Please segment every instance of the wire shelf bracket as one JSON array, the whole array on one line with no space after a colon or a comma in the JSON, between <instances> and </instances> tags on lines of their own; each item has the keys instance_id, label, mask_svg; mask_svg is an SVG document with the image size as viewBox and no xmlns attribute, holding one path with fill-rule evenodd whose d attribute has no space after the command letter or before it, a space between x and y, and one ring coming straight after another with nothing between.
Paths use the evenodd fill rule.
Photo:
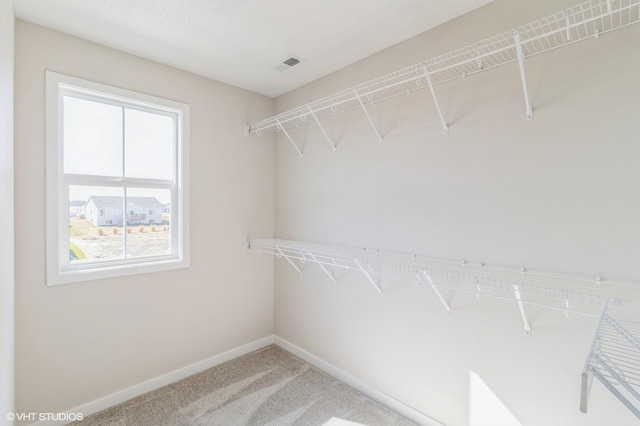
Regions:
<instances>
[{"instance_id":1,"label":"wire shelf bracket","mask_svg":"<svg viewBox=\"0 0 640 426\"><path fill-rule=\"evenodd\" d=\"M447 135L449 132L449 128L443 113L438 102L433 83L426 64L422 64L422 69L426 79L433 99L440 119L442 124L443 130L443 134Z\"/></svg>"},{"instance_id":2,"label":"wire shelf bracket","mask_svg":"<svg viewBox=\"0 0 640 426\"><path fill-rule=\"evenodd\" d=\"M329 145L332 147L332 152L335 153L337 148L332 141L324 127L321 122L318 118L315 112L311 106L307 106L308 109L310 114L314 119L324 136Z\"/></svg>"},{"instance_id":3,"label":"wire shelf bracket","mask_svg":"<svg viewBox=\"0 0 640 426\"><path fill-rule=\"evenodd\" d=\"M280 257L284 257L298 273L303 274L303 272L290 258L290 257L285 254L280 248L276 247L276 252L277 250L276 256Z\"/></svg>"},{"instance_id":4,"label":"wire shelf bracket","mask_svg":"<svg viewBox=\"0 0 640 426\"><path fill-rule=\"evenodd\" d=\"M283 133L290 142L294 148L300 156L301 157L303 157L303 153L301 149L298 148L298 147L287 131L278 119L276 117L277 128L278 130L283 132Z\"/></svg>"},{"instance_id":5,"label":"wire shelf bracket","mask_svg":"<svg viewBox=\"0 0 640 426\"><path fill-rule=\"evenodd\" d=\"M375 282L370 273L371 272L371 268L369 267L370 271L365 270L365 269L357 258L354 258L353 260L355 264L358 268L377 291L379 295L382 295L382 291L379 284Z\"/></svg>"},{"instance_id":6,"label":"wire shelf bracket","mask_svg":"<svg viewBox=\"0 0 640 426\"><path fill-rule=\"evenodd\" d=\"M588 278L529 271L524 268L516 269L469 262L437 259L421 256L367 249L275 239L256 239L249 242L248 247L259 253L273 254L288 261L299 274L304 273L295 262L317 264L334 284L338 282L333 270L338 269L354 270L362 274L379 295L383 295L382 279L402 280L419 285L428 284L444 307L446 313L453 311L441 291L447 290L500 299L513 302L518 306L525 335L530 335L532 328L525 310L526 305L555 309L568 316L570 312L598 317L609 298L638 304L626 309L640 318L640 285L604 280L600 277ZM638 359L638 381L640 384L640 359ZM640 333L640 319L637 327ZM636 345L640 354L640 344ZM635 343L640 340L636 335Z\"/></svg>"},{"instance_id":7,"label":"wire shelf bracket","mask_svg":"<svg viewBox=\"0 0 640 426\"><path fill-rule=\"evenodd\" d=\"M526 118L529 120L533 119L533 111L528 93L526 75L524 61L525 56L524 55L519 31L515 30L513 35L514 37L518 60L525 101L526 109Z\"/></svg>"},{"instance_id":8,"label":"wire shelf bracket","mask_svg":"<svg viewBox=\"0 0 640 426\"><path fill-rule=\"evenodd\" d=\"M437 287L436 287L431 278L427 275L426 271L423 271L423 273L428 282L438 298L443 305L445 309L446 314L449 315L451 314L451 310L450 306L446 300L444 298ZM420 275L416 274L417 279L418 277L418 282L420 282Z\"/></svg>"},{"instance_id":9,"label":"wire shelf bracket","mask_svg":"<svg viewBox=\"0 0 640 426\"><path fill-rule=\"evenodd\" d=\"M640 304L616 300L612 300L604 305L592 344L582 373L581 380L580 411L587 413L588 399L594 377L603 385L640 420Z\"/></svg>"},{"instance_id":10,"label":"wire shelf bracket","mask_svg":"<svg viewBox=\"0 0 640 426\"><path fill-rule=\"evenodd\" d=\"M327 268L324 264L318 261L318 260L313 253L314 252L309 252L309 255L314 262L318 264L325 274L331 279L334 284L337 283L337 279L335 277Z\"/></svg>"},{"instance_id":11,"label":"wire shelf bracket","mask_svg":"<svg viewBox=\"0 0 640 426\"><path fill-rule=\"evenodd\" d=\"M366 117L373 129L375 133L380 144L383 142L383 139L376 127L364 103L361 98L361 97L356 89L354 89L354 93L356 98Z\"/></svg>"},{"instance_id":12,"label":"wire shelf bracket","mask_svg":"<svg viewBox=\"0 0 640 426\"><path fill-rule=\"evenodd\" d=\"M373 121L368 107L376 103L408 94L429 87L445 134L449 133L449 128L435 93L435 86L514 62L518 63L525 101L525 119L533 119L533 107L529 95L525 70L525 59L584 40L600 38L603 34L640 22L640 0L591 0L576 5L546 17L511 30L366 82L358 84L352 87L246 126L246 135L261 135L263 131L272 128L284 134L302 157L302 152L293 142L286 130L306 124L309 114L318 126L335 153L336 147L321 122L332 117L352 110L361 109L374 130L377 139L380 143L383 138ZM427 85L422 84L422 79L426 79Z\"/></svg>"}]
</instances>

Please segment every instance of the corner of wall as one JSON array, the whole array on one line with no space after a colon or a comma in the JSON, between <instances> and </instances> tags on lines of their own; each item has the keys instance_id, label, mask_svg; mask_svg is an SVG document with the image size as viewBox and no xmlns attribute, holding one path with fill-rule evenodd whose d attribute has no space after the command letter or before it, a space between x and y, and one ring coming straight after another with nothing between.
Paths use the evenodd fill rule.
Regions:
<instances>
[{"instance_id":1,"label":"corner of wall","mask_svg":"<svg viewBox=\"0 0 640 426\"><path fill-rule=\"evenodd\" d=\"M3 95L0 100L0 199L9 201L0 204L0 216L3 225L0 229L0 423L13 424L4 414L13 412L14 402L14 263L13 250L14 238L13 215L13 102L14 24L15 20L12 0L0 2L0 91Z\"/></svg>"}]
</instances>

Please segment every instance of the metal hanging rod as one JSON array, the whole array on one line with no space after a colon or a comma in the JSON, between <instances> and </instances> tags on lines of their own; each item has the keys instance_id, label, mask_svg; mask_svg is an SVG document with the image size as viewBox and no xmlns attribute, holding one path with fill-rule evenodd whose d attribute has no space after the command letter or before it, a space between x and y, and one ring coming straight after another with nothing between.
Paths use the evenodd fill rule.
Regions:
<instances>
[{"instance_id":1,"label":"metal hanging rod","mask_svg":"<svg viewBox=\"0 0 640 426\"><path fill-rule=\"evenodd\" d=\"M367 109L370 105L425 88L429 88L439 114L444 134L448 133L448 125L437 99L434 86L513 62L518 62L523 86L525 101L525 116L529 119L533 118L533 110L528 94L526 76L524 66L525 58L587 39L596 38L607 32L640 22L640 0L595 0L585 2L514 29L361 84L352 87L247 126L246 135L259 134L269 129L283 132L302 157L303 153L286 130L313 122L317 124L335 151L335 146L321 123L324 119L356 109L363 110L378 140L382 141L383 137L375 126Z\"/></svg>"},{"instance_id":2,"label":"metal hanging rod","mask_svg":"<svg viewBox=\"0 0 640 426\"><path fill-rule=\"evenodd\" d=\"M415 255L341 246L325 245L276 239L249 240L248 247L256 252L271 254L285 260L301 274L305 263L317 264L330 278L333 283L337 282L335 269L354 270L362 274L380 296L384 292L380 282L384 278L407 281L431 287L448 314L451 310L441 290L451 290L474 294L479 298L484 296L516 302L523 320L525 334L530 334L530 328L523 305L533 305L563 311L567 316L571 313L598 316L606 300L613 299L640 303L640 285L618 283L605 280L599 277L589 278L534 272L523 269L514 269L467 262L436 259Z\"/></svg>"},{"instance_id":3,"label":"metal hanging rod","mask_svg":"<svg viewBox=\"0 0 640 426\"><path fill-rule=\"evenodd\" d=\"M586 414L589 394L593 378L597 379L640 420L640 303L633 304L616 301L611 301L605 304L582 375L580 410Z\"/></svg>"}]
</instances>

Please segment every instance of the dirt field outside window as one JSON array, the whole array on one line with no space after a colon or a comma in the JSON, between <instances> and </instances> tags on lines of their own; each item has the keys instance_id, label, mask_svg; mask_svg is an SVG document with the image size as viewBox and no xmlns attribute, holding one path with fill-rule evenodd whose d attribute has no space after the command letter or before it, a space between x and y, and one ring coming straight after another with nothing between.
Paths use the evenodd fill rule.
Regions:
<instances>
[{"instance_id":1,"label":"dirt field outside window","mask_svg":"<svg viewBox=\"0 0 640 426\"><path fill-rule=\"evenodd\" d=\"M127 257L151 256L165 254L170 252L170 228L168 224L148 225L136 225L124 227L110 226L98 226L83 218L70 218L70 260L99 260L122 259L125 241L125 231L126 237Z\"/></svg>"}]
</instances>

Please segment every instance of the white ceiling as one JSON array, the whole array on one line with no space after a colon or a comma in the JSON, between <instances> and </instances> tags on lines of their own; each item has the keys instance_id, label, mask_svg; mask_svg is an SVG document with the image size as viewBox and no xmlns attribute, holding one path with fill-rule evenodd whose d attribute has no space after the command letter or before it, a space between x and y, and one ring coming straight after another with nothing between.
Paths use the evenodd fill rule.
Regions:
<instances>
[{"instance_id":1,"label":"white ceiling","mask_svg":"<svg viewBox=\"0 0 640 426\"><path fill-rule=\"evenodd\" d=\"M13 0L16 17L143 57L272 97L278 96L488 3L493 0ZM275 70L274 66L289 58L293 54L305 60L284 72Z\"/></svg>"}]
</instances>

